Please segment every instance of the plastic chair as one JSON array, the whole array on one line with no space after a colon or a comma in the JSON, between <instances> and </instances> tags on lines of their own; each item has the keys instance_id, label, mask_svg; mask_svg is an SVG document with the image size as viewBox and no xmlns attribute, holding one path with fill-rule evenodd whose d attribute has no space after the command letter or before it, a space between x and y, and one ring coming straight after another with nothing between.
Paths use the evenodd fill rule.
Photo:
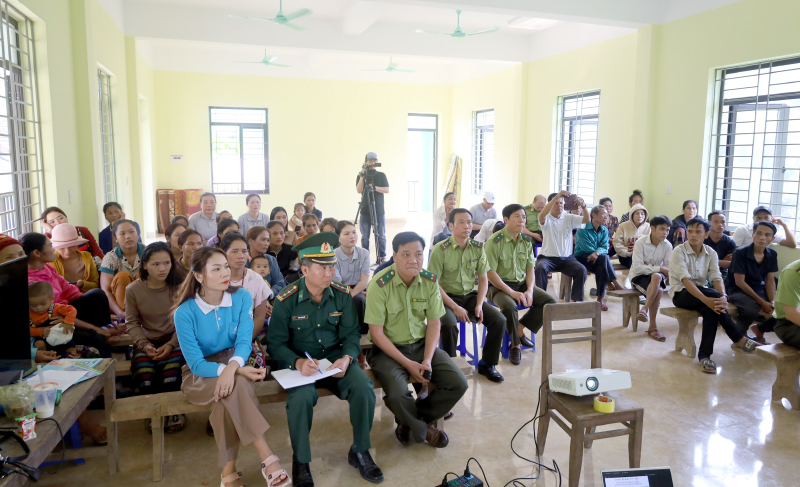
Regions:
<instances>
[{"instance_id":1,"label":"plastic chair","mask_svg":"<svg viewBox=\"0 0 800 487\"><path fill-rule=\"evenodd\" d=\"M503 358L508 359L510 347L510 338L507 332L508 331L504 331L502 344L501 347L501 354ZM521 346L521 350L532 350L534 353L536 350L535 344L536 342L535 334L531 332L531 341L534 345L534 347ZM486 330L484 327L481 347L482 345L482 348L485 342L486 334ZM518 312L529 308L518 304ZM490 305L497 307L495 304L487 300Z\"/></svg>"},{"instance_id":2,"label":"plastic chair","mask_svg":"<svg viewBox=\"0 0 800 487\"><path fill-rule=\"evenodd\" d=\"M77 419L70 428L70 429L64 432L64 439L67 440L71 443L72 449L78 449L82 448L82 436L79 429L80 428ZM85 464L85 460L82 458L76 458L74 459L66 459L62 461L64 462L74 461L76 465L81 465ZM58 460L55 461L45 462L38 467L43 467L61 463L63 462Z\"/></svg>"},{"instance_id":3,"label":"plastic chair","mask_svg":"<svg viewBox=\"0 0 800 487\"><path fill-rule=\"evenodd\" d=\"M457 348L459 355L468 357L467 361L477 369L480 358L479 353L479 348L477 338L477 323L471 323L472 327L472 333L473 349L471 354L467 348L466 341L466 323L459 320L459 340ZM485 336L485 327L484 329L484 338Z\"/></svg>"}]
</instances>

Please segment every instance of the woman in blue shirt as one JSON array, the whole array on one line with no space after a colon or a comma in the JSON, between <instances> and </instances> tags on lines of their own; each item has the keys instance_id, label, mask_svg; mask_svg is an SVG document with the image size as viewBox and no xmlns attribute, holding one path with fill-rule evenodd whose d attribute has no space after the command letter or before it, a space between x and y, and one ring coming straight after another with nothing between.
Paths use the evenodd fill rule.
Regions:
<instances>
[{"instance_id":1,"label":"woman in blue shirt","mask_svg":"<svg viewBox=\"0 0 800 487\"><path fill-rule=\"evenodd\" d=\"M204 247L194 252L191 261L191 271L182 285L174 314L174 321L180 345L187 363L182 369L183 381L181 389L191 403L212 406L210 420L219 450L219 460L222 467L222 487L232 487L243 485L235 465L239 443L254 445L262 459L261 469L269 487L281 487L289 484L291 480L265 441L264 434L270 426L259 411L253 381L264 379L267 371L243 365L250 355L253 329L253 301L249 292L241 288L229 288L230 272L225 252L215 247Z\"/></svg>"}]
</instances>

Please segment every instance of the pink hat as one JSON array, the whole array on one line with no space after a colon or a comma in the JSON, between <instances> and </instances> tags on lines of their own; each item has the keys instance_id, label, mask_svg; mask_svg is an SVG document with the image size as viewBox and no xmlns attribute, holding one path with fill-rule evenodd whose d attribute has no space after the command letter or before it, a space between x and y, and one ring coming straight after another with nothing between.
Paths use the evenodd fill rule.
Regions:
<instances>
[{"instance_id":1,"label":"pink hat","mask_svg":"<svg viewBox=\"0 0 800 487\"><path fill-rule=\"evenodd\" d=\"M68 223L63 223L53 227L51 241L54 248L56 249L80 246L88 242L88 240L79 236L76 227Z\"/></svg>"}]
</instances>

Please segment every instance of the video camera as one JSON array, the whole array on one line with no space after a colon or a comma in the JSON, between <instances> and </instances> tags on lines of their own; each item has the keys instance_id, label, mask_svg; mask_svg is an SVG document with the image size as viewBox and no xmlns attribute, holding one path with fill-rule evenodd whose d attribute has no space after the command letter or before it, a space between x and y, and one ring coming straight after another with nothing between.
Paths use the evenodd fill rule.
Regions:
<instances>
[{"instance_id":1,"label":"video camera","mask_svg":"<svg viewBox=\"0 0 800 487\"><path fill-rule=\"evenodd\" d=\"M374 168L382 167L380 163L370 164L365 162L362 166L362 169L366 170L366 176L374 176L377 172L378 171Z\"/></svg>"}]
</instances>

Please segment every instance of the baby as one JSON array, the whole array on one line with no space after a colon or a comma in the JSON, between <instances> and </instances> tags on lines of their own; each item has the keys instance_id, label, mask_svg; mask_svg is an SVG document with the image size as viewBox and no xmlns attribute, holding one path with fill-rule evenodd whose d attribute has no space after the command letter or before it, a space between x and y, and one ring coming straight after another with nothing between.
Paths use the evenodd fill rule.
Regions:
<instances>
[{"instance_id":1,"label":"baby","mask_svg":"<svg viewBox=\"0 0 800 487\"><path fill-rule=\"evenodd\" d=\"M296 232L297 236L301 236L305 235L305 231L303 227L302 217L306 214L306 209L304 203L297 203L294 207L294 212L293 216L289 219L289 228L294 230Z\"/></svg>"},{"instance_id":2,"label":"baby","mask_svg":"<svg viewBox=\"0 0 800 487\"><path fill-rule=\"evenodd\" d=\"M61 304L54 304L53 288L48 282L38 281L29 284L29 302L30 336L34 338L34 347L41 351L54 351L69 358L80 358L72 338L77 310L72 306Z\"/></svg>"},{"instance_id":3,"label":"baby","mask_svg":"<svg viewBox=\"0 0 800 487\"><path fill-rule=\"evenodd\" d=\"M264 255L259 255L251 259L250 268L266 280L268 275L270 274L270 265L269 260Z\"/></svg>"}]
</instances>

